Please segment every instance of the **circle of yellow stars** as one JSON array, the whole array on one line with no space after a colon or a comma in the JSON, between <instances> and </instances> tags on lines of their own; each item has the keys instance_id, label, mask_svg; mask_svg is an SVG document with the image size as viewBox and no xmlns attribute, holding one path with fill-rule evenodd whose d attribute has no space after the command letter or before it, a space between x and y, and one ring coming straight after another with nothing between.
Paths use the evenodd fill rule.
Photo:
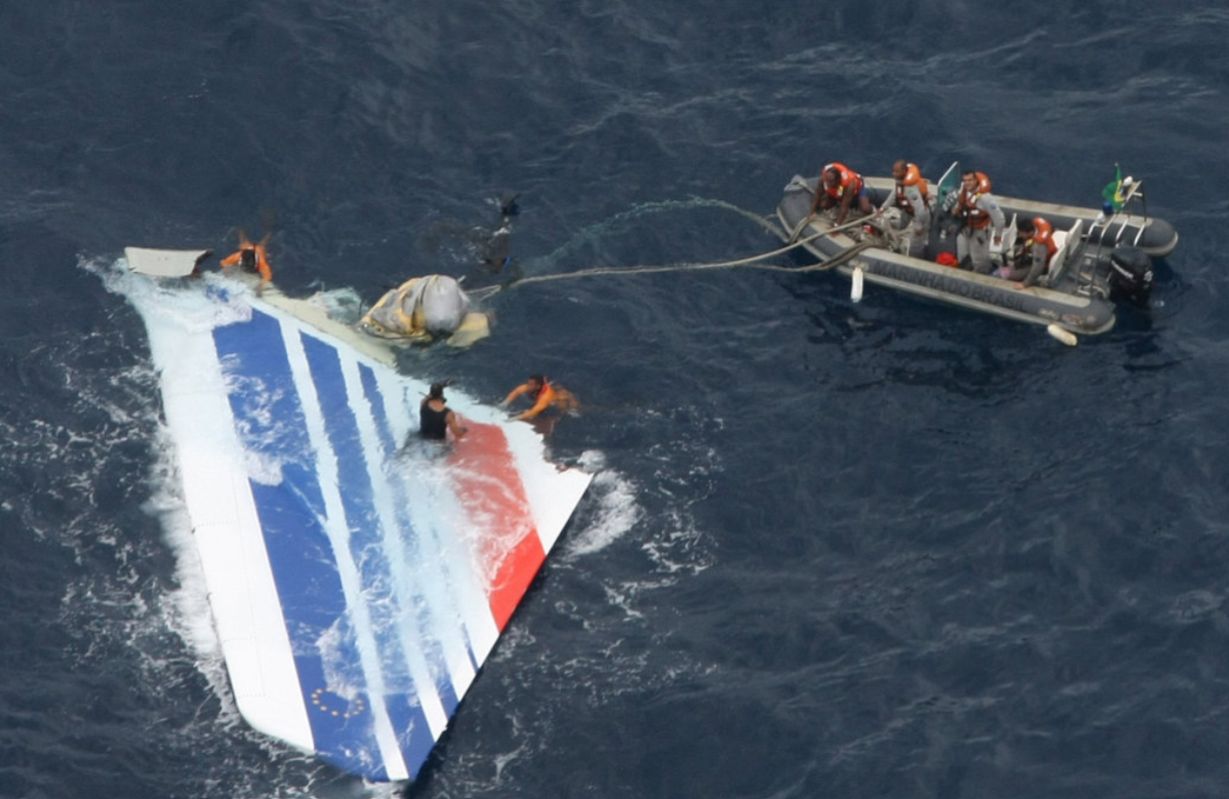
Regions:
<instances>
[{"instance_id":1,"label":"circle of yellow stars","mask_svg":"<svg viewBox=\"0 0 1229 799\"><path fill-rule=\"evenodd\" d=\"M313 705L323 712L339 718L349 719L361 714L366 710L363 697L359 697L351 701L347 701L335 694L330 694L330 702L334 696L345 703L345 707L334 707L324 701L326 689L318 688L311 693L311 701Z\"/></svg>"}]
</instances>

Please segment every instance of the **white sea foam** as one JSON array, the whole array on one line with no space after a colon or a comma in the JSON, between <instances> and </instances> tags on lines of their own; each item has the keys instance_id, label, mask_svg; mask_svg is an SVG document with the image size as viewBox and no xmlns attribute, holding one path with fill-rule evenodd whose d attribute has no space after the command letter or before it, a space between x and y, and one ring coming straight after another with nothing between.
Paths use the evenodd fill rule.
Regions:
<instances>
[{"instance_id":1,"label":"white sea foam","mask_svg":"<svg viewBox=\"0 0 1229 799\"><path fill-rule=\"evenodd\" d=\"M589 490L591 507L595 501L597 507L591 511L592 519L577 533L569 538L563 556L569 560L601 551L623 537L643 519L643 511L637 501L635 483L615 470L606 468L604 454L591 449L583 453L579 462L583 469L595 474Z\"/></svg>"},{"instance_id":2,"label":"white sea foam","mask_svg":"<svg viewBox=\"0 0 1229 799\"><path fill-rule=\"evenodd\" d=\"M159 520L166 540L175 553L177 587L169 595L171 612L166 615L166 623L194 652L196 667L206 679L213 693L220 700L223 712L220 720L225 727L239 724L240 717L229 688L225 665L209 605L207 586L182 493L174 447L166 428L159 424L155 451L158 455L151 468L150 482L151 496L143 505L144 510Z\"/></svg>"},{"instance_id":3,"label":"white sea foam","mask_svg":"<svg viewBox=\"0 0 1229 799\"><path fill-rule=\"evenodd\" d=\"M346 324L353 324L359 321L362 315L364 303L358 292L351 288L350 287L321 291L308 298L308 302L324 310L330 318Z\"/></svg>"}]
</instances>

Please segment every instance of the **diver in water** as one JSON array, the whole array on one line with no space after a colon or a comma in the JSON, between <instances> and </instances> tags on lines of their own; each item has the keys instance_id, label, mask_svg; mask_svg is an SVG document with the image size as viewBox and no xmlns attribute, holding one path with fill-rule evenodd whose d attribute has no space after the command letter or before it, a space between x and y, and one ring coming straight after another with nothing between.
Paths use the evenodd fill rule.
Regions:
<instances>
[{"instance_id":1,"label":"diver in water","mask_svg":"<svg viewBox=\"0 0 1229 799\"><path fill-rule=\"evenodd\" d=\"M501 216L500 225L490 236L483 245L481 262L488 271L498 274L511 264L510 246L511 219L520 212L516 202L518 195L513 193L504 193L497 198Z\"/></svg>"}]
</instances>

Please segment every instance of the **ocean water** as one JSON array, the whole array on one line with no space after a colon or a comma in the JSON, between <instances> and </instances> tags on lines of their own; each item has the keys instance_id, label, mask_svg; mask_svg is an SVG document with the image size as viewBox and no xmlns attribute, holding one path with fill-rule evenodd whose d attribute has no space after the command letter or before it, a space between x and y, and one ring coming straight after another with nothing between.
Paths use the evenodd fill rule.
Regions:
<instances>
[{"instance_id":1,"label":"ocean water","mask_svg":"<svg viewBox=\"0 0 1229 799\"><path fill-rule=\"evenodd\" d=\"M396 3L377 0L9 2L0 4L0 520L0 796L5 797L599 797L1223 797L1229 795L1229 500L1226 140L1229 136L1229 10L1210 2L839 2L805 5L639 2ZM591 278L516 286L489 299L495 334L470 350L407 353L405 372L456 379L472 395L496 400L531 372L546 372L580 396L586 411L561 423L550 440L556 456L596 472L595 484L418 781L407 789L367 786L248 731L233 707L187 530L140 318L97 278L129 245L229 249L239 229L269 237L277 283L290 295L348 288L368 302L406 277L435 271L489 281L477 263L499 219L496 196L519 193L510 246L515 270L538 276L594 267L727 260L776 248L763 226L791 176L835 159L876 175L904 156L935 177L954 159L988 172L1000 193L1094 206L1116 163L1146 183L1150 211L1171 221L1183 238L1159 272L1152 309L1124 314L1115 330L1068 350L1035 329L873 289L855 306L841 277L740 270Z\"/></svg>"}]
</instances>

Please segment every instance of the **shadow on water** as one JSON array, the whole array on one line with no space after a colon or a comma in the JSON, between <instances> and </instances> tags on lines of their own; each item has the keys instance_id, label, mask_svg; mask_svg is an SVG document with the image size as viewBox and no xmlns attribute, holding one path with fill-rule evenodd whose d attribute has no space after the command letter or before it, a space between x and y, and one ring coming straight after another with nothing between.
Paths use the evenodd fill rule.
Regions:
<instances>
[{"instance_id":1,"label":"shadow on water","mask_svg":"<svg viewBox=\"0 0 1229 799\"><path fill-rule=\"evenodd\" d=\"M932 387L969 398L984 398L1009 394L1026 386L1063 348L1040 328L980 314L874 287L860 303L850 301L848 279L837 275L818 274L779 278L779 284L793 300L813 330L807 337L809 345L837 345L842 355L846 382L841 391L861 391L873 386L906 385Z\"/></svg>"}]
</instances>

